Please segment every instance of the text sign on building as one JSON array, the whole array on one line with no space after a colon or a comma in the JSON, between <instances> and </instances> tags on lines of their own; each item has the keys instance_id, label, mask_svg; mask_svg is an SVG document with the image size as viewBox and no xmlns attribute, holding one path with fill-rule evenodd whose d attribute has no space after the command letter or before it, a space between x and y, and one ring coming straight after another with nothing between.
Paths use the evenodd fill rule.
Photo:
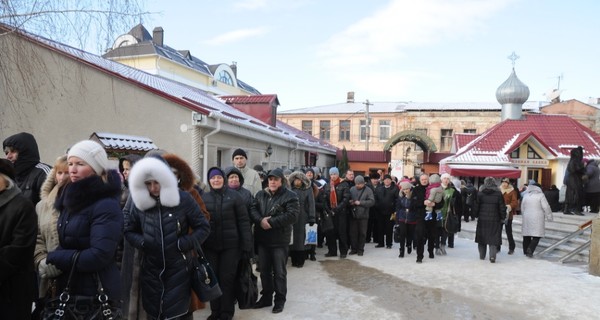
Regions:
<instances>
[{"instance_id":1,"label":"text sign on building","mask_svg":"<svg viewBox=\"0 0 600 320\"><path fill-rule=\"evenodd\" d=\"M512 164L527 166L547 166L549 162L548 160L542 159L511 159Z\"/></svg>"}]
</instances>

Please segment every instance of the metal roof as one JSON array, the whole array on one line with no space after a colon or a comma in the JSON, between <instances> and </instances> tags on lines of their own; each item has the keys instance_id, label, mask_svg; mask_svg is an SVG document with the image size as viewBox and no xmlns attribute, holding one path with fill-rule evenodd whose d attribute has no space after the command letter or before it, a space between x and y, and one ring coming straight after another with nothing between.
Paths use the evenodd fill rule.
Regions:
<instances>
[{"instance_id":1,"label":"metal roof","mask_svg":"<svg viewBox=\"0 0 600 320\"><path fill-rule=\"evenodd\" d=\"M369 113L390 113L414 111L501 111L502 107L498 102L370 102ZM350 114L354 113L365 112L366 108L365 104L361 102L350 102L348 103L342 103L289 110L279 111L278 114ZM531 112L539 112L539 108L544 105L548 104L548 102L540 101L529 101L523 104L523 110Z\"/></svg>"},{"instance_id":2,"label":"metal roof","mask_svg":"<svg viewBox=\"0 0 600 320\"><path fill-rule=\"evenodd\" d=\"M23 31L14 33L47 48L90 66L100 71L136 84L140 88L150 91L189 109L207 115L212 113L221 118L238 126L242 125L251 128L256 131L287 141L291 140L310 150L317 148L325 152L335 153L335 148L321 141L310 141L298 138L288 132L268 126L261 121L224 103L219 99L199 89L171 80L142 71L76 48L36 35Z\"/></svg>"},{"instance_id":3,"label":"metal roof","mask_svg":"<svg viewBox=\"0 0 600 320\"><path fill-rule=\"evenodd\" d=\"M600 135L566 115L529 114L518 120L507 119L497 124L458 150L455 155L444 159L447 163L476 163L489 164L510 163L510 154L516 146L522 144L525 140L533 139L540 147L545 148L552 154L558 158L569 158L571 149L581 145L584 149L584 156L596 159L600 158Z\"/></svg>"},{"instance_id":4,"label":"metal roof","mask_svg":"<svg viewBox=\"0 0 600 320\"><path fill-rule=\"evenodd\" d=\"M92 134L92 138L96 138L105 148L110 149L126 150L139 151L144 151L144 152L156 149L159 149L150 138L144 137L120 134L111 133L105 132L95 132Z\"/></svg>"}]
</instances>

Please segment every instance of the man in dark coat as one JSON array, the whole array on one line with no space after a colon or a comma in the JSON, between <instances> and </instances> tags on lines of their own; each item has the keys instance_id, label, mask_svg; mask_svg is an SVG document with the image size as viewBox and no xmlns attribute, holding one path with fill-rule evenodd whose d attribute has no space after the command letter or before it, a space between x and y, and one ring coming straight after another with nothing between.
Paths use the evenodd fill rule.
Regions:
<instances>
[{"instance_id":1,"label":"man in dark coat","mask_svg":"<svg viewBox=\"0 0 600 320\"><path fill-rule=\"evenodd\" d=\"M6 138L3 142L3 149L6 156L13 164L16 172L15 179L17 185L25 197L31 200L34 206L41 200L40 195L42 185L51 169L48 165L40 162L40 157L37 143L33 135L29 133L23 132Z\"/></svg>"},{"instance_id":2,"label":"man in dark coat","mask_svg":"<svg viewBox=\"0 0 600 320\"><path fill-rule=\"evenodd\" d=\"M392 247L393 240L392 238L393 226L395 222L390 220L392 214L395 210L396 201L399 195L399 191L395 184L393 183L390 175L385 175L383 184L376 188L374 193L375 197L376 226L377 230L375 233L377 238L375 239L377 243L376 248L380 248L384 247L384 242L385 240L385 245L388 249Z\"/></svg>"},{"instance_id":3,"label":"man in dark coat","mask_svg":"<svg viewBox=\"0 0 600 320\"><path fill-rule=\"evenodd\" d=\"M261 308L273 305L273 294L275 292L273 314L282 312L286 301L287 289L287 273L286 266L292 230L292 226L296 221L300 211L298 198L294 192L286 188L286 181L282 170L278 168L268 172L268 188L259 191L256 195L251 208L251 219L255 224L255 240L258 246L258 250L262 288L262 297L255 303L255 308Z\"/></svg>"},{"instance_id":4,"label":"man in dark coat","mask_svg":"<svg viewBox=\"0 0 600 320\"><path fill-rule=\"evenodd\" d=\"M567 166L565 177L565 184L567 188L566 192L565 207L564 214L573 215L573 214L583 216L582 209L583 202L585 195L583 187L583 178L585 174L585 168L583 162L583 148L580 146L571 150L571 157Z\"/></svg>"},{"instance_id":5,"label":"man in dark coat","mask_svg":"<svg viewBox=\"0 0 600 320\"><path fill-rule=\"evenodd\" d=\"M334 214L333 219L334 229L326 235L327 240L328 252L324 255L327 257L332 257L337 256L338 244L339 243L340 258L346 258L348 251L348 226L349 216L350 189L351 187L348 182L340 178L338 168L332 167L329 171L330 178L329 191L328 190L330 206Z\"/></svg>"},{"instance_id":6,"label":"man in dark coat","mask_svg":"<svg viewBox=\"0 0 600 320\"><path fill-rule=\"evenodd\" d=\"M0 159L0 310L2 319L30 319L32 303L35 293L34 280L35 278L33 256L36 243L37 227L37 217L34 206L20 192L14 181L15 173L11 163L5 159Z\"/></svg>"},{"instance_id":7,"label":"man in dark coat","mask_svg":"<svg viewBox=\"0 0 600 320\"><path fill-rule=\"evenodd\" d=\"M426 194L426 190L429 184L429 175L425 174L422 174L419 179L419 183L413 190L413 200L415 203L416 218L417 224L415 230L415 242L417 253L417 263L422 263L424 252L424 246L425 240L427 240L428 246L429 258L433 260L434 256L435 239L437 235L437 221L434 219L427 221L425 221L426 210L425 201L427 199Z\"/></svg>"}]
</instances>

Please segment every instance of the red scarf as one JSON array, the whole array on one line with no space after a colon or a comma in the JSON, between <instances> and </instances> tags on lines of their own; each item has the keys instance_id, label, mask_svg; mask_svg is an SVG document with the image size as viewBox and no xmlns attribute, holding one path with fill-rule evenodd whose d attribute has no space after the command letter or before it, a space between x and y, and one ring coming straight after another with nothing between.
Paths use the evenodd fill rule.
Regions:
<instances>
[{"instance_id":1,"label":"red scarf","mask_svg":"<svg viewBox=\"0 0 600 320\"><path fill-rule=\"evenodd\" d=\"M336 208L338 204L336 191L335 187L341 183L342 181L338 176L338 179L334 181L334 180L331 181L330 196L330 205L332 209Z\"/></svg>"}]
</instances>

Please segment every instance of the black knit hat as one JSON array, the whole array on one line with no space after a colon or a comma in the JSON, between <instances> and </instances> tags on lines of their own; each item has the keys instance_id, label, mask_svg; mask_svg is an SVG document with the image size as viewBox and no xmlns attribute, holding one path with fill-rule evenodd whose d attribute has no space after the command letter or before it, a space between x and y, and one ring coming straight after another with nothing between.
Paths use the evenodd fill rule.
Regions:
<instances>
[{"instance_id":1,"label":"black knit hat","mask_svg":"<svg viewBox=\"0 0 600 320\"><path fill-rule=\"evenodd\" d=\"M5 159L0 159L0 174L3 174L12 180L15 181L15 172L13 164L9 160Z\"/></svg>"},{"instance_id":2,"label":"black knit hat","mask_svg":"<svg viewBox=\"0 0 600 320\"><path fill-rule=\"evenodd\" d=\"M247 159L247 155L245 151L243 149L239 148L235 150L232 155L232 161L236 156L240 155Z\"/></svg>"}]
</instances>

